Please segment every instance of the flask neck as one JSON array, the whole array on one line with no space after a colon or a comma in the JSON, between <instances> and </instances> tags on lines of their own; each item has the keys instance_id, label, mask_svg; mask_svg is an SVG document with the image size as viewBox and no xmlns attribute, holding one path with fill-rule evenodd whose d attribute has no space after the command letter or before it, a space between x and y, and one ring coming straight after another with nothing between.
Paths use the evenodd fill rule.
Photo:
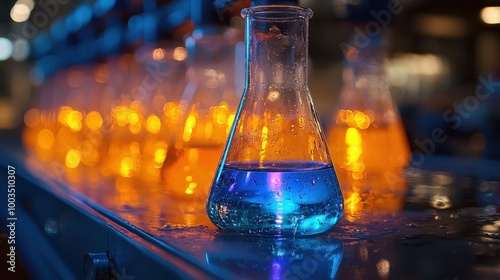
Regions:
<instances>
[{"instance_id":1,"label":"flask neck","mask_svg":"<svg viewBox=\"0 0 500 280\"><path fill-rule=\"evenodd\" d=\"M201 86L206 86L209 88L216 88L220 86L234 82L234 73L235 69L234 60L234 49L237 41L229 29L218 27L205 27L195 29L192 35L186 38L185 42L188 54L187 63L187 80L198 83Z\"/></svg>"},{"instance_id":2,"label":"flask neck","mask_svg":"<svg viewBox=\"0 0 500 280\"><path fill-rule=\"evenodd\" d=\"M389 83L386 72L387 58L385 53L382 48L349 48L346 53L346 57L344 63L343 76L344 86L351 90L347 91L353 95L357 95L361 98L387 99L391 99L389 87Z\"/></svg>"},{"instance_id":3,"label":"flask neck","mask_svg":"<svg viewBox=\"0 0 500 280\"><path fill-rule=\"evenodd\" d=\"M272 86L278 88L302 88L307 87L308 69L308 21L311 15L310 10L291 6L263 6L262 10L257 9L244 13L246 20L246 73L246 82L248 86ZM280 7L281 9L272 10L272 7Z\"/></svg>"}]
</instances>

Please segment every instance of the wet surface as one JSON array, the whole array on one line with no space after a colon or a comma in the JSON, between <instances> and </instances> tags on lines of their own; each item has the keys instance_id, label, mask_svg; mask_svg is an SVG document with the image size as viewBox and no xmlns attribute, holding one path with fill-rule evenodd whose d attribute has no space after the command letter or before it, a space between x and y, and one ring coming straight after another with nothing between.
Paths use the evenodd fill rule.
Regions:
<instances>
[{"instance_id":1,"label":"wet surface","mask_svg":"<svg viewBox=\"0 0 500 280\"><path fill-rule=\"evenodd\" d=\"M347 212L335 227L328 233L308 237L292 238L262 238L228 234L220 231L210 223L205 211L205 197L196 196L191 199L181 199L171 196L161 185L145 184L135 179L119 178L107 178L93 174L91 170L66 170L63 174L33 158L26 158L26 169L37 178L53 181L67 193L119 221L126 227L136 228L157 240L181 251L198 266L204 267L225 279L406 279L500 279L500 213L499 204L493 204L437 209L428 203L420 207L405 202L402 207L366 208L362 211Z\"/></svg>"}]
</instances>

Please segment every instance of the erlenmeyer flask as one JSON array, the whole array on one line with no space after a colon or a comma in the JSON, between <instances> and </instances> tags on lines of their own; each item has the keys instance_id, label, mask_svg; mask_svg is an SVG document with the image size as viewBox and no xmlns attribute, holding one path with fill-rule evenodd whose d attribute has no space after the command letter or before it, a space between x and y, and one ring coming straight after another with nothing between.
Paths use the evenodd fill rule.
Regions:
<instances>
[{"instance_id":1,"label":"erlenmeyer flask","mask_svg":"<svg viewBox=\"0 0 500 280\"><path fill-rule=\"evenodd\" d=\"M308 22L313 13L310 9L293 6L273 5L249 7L241 12L246 21L246 87L222 157L210 191L207 206L208 216L215 225L222 229L243 234L284 236L317 234L328 230L337 223L343 212L343 199L333 165L329 155L324 135L313 105L307 82Z\"/></svg>"},{"instance_id":2,"label":"erlenmeyer flask","mask_svg":"<svg viewBox=\"0 0 500 280\"><path fill-rule=\"evenodd\" d=\"M170 147L164 162L162 173L167 190L170 195L185 199L192 199L201 203L202 208L230 130L241 95L236 89L235 70L240 65L235 65L235 51L236 45L239 41L239 35L235 29L218 24L204 24L196 27L190 36L186 38L185 43L188 54L187 61L186 85L178 108L182 113L182 119L178 124L175 140L175 148ZM209 2L203 1L205 6Z\"/></svg>"},{"instance_id":3,"label":"erlenmeyer flask","mask_svg":"<svg viewBox=\"0 0 500 280\"><path fill-rule=\"evenodd\" d=\"M360 48L353 45L345 48L345 58L343 70L343 84L337 108L327 131L327 139L345 199L348 220L351 215L358 215L361 210L384 210L393 211L401 208L406 186L402 172L409 160L410 154L409 145L396 107L391 96L385 72L387 59L383 47L382 37L373 37L368 45Z\"/></svg>"}]
</instances>

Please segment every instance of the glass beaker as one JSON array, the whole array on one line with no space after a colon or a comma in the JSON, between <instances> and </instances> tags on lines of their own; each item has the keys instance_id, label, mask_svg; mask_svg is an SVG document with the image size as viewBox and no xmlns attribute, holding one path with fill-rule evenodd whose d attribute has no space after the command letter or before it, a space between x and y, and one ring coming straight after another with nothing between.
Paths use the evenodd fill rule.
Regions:
<instances>
[{"instance_id":1,"label":"glass beaker","mask_svg":"<svg viewBox=\"0 0 500 280\"><path fill-rule=\"evenodd\" d=\"M272 5L251 7L243 10L242 15L246 21L246 86L223 154L213 181L206 206L210 220L221 229L242 234L283 236L316 234L327 231L337 223L343 212L343 199L333 165L328 152L324 135L314 108L308 86L307 64L308 46L308 22L313 13L310 9L293 6Z\"/></svg>"},{"instance_id":2,"label":"glass beaker","mask_svg":"<svg viewBox=\"0 0 500 280\"><path fill-rule=\"evenodd\" d=\"M386 74L387 57L383 47L383 37L371 37L370 42L362 47L352 44L345 49L345 56L343 70L343 85L341 90L337 108L333 113L332 121L327 130L327 139L345 200L347 219L353 218L368 209L380 211L402 209L406 187L403 171L410 159L410 149L396 106L391 96Z\"/></svg>"}]
</instances>

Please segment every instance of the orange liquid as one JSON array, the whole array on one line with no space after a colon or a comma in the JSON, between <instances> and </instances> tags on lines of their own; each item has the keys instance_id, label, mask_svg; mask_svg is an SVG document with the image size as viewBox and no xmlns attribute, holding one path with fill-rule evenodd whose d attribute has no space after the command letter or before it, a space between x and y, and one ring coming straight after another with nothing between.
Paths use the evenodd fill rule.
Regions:
<instances>
[{"instance_id":1,"label":"orange liquid","mask_svg":"<svg viewBox=\"0 0 500 280\"><path fill-rule=\"evenodd\" d=\"M192 104L189 109L186 117L177 133L177 142L168 149L162 168L162 182L169 194L175 197L192 200L196 204L204 204L214 177L222 153L227 140L228 133L234 119L234 110L228 106L226 102L222 102L216 106L206 107L198 103Z\"/></svg>"},{"instance_id":2,"label":"orange liquid","mask_svg":"<svg viewBox=\"0 0 500 280\"><path fill-rule=\"evenodd\" d=\"M401 179L401 173L408 163L410 155L408 143L404 133L403 126L399 123L384 127L379 127L371 126L365 129L356 128L345 125L338 125L333 127L328 134L327 141L331 156L335 166L340 183L348 190L361 191L361 192L370 191L397 193L404 191L403 177Z\"/></svg>"},{"instance_id":3,"label":"orange liquid","mask_svg":"<svg viewBox=\"0 0 500 280\"><path fill-rule=\"evenodd\" d=\"M385 212L394 213L402 208L407 187L403 172L410 159L410 148L402 125L399 121L383 127L373 124L374 115L370 116L359 111L355 111L341 110L337 115L336 122L329 130L327 136L327 142L332 160L334 164L345 201L346 218L351 221L356 219L355 217L367 212ZM357 116L357 118L350 118L350 116Z\"/></svg>"},{"instance_id":4,"label":"orange liquid","mask_svg":"<svg viewBox=\"0 0 500 280\"><path fill-rule=\"evenodd\" d=\"M222 146L210 146L206 147L186 148L183 150L174 152L169 151L165 160L162 173L165 187L168 193L174 196L187 199L192 199L204 203L212 182L224 147Z\"/></svg>"}]
</instances>

